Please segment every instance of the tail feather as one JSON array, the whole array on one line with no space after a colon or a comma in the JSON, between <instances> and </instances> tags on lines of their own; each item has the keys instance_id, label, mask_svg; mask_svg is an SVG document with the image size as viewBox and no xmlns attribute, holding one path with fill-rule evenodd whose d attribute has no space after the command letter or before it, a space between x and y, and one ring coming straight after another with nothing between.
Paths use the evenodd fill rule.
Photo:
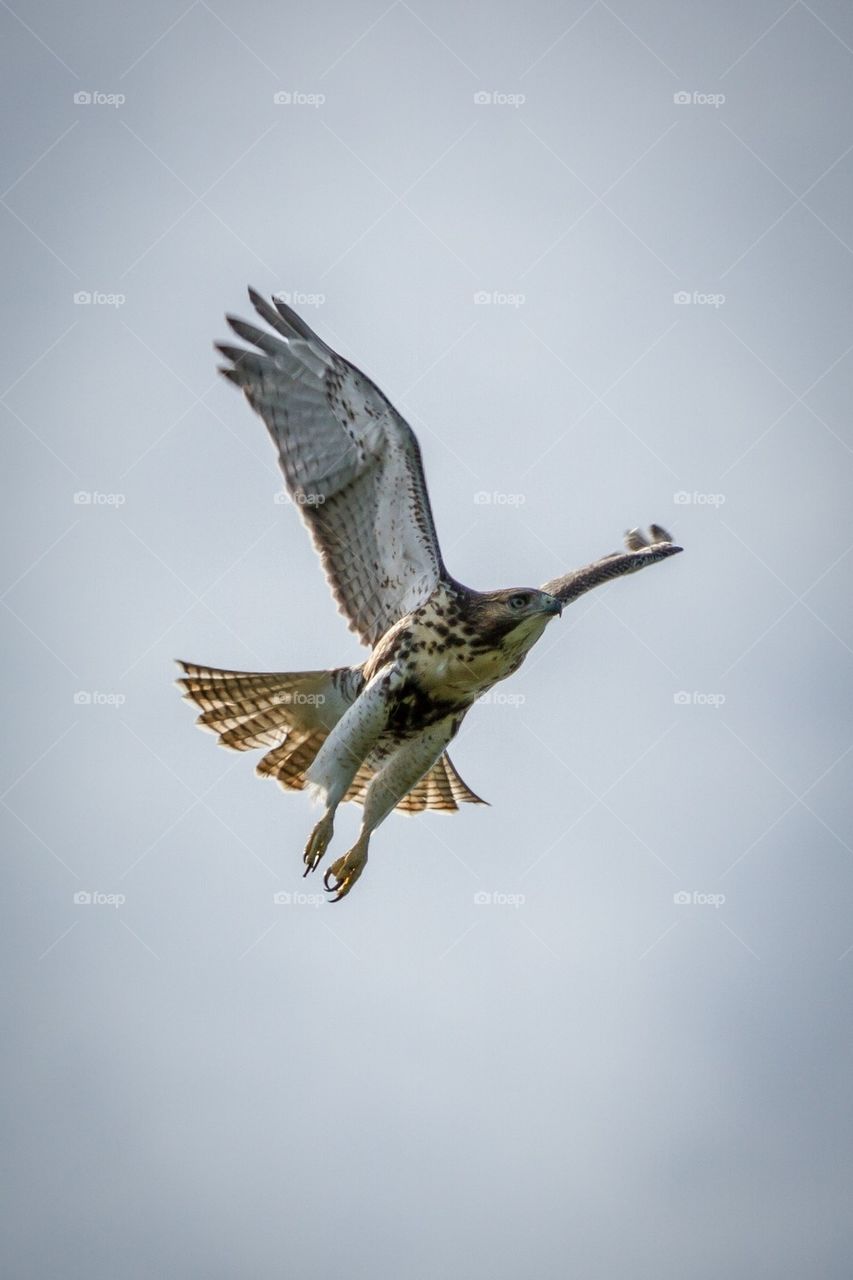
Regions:
<instances>
[{"instance_id":1,"label":"tail feather","mask_svg":"<svg viewBox=\"0 0 853 1280\"><path fill-rule=\"evenodd\" d=\"M259 763L256 771L265 776L274 776L285 788L302 789L305 784L304 774L331 729L353 700L347 696L349 669L295 673L249 673L203 667L180 661L184 674L177 682L183 689L185 698L202 709L196 721L200 727L217 735L220 744L233 750L243 751L263 747L271 748Z\"/></svg>"},{"instance_id":2,"label":"tail feather","mask_svg":"<svg viewBox=\"0 0 853 1280\"><path fill-rule=\"evenodd\" d=\"M284 789L302 790L308 785L307 772L332 728L358 695L362 681L360 672L351 668L297 673L250 673L206 667L179 661L184 675L176 681L184 691L184 697L202 710L195 723L218 736L218 743L233 750L243 751L263 747L270 748L256 766L256 774L275 778ZM450 812L458 809L460 803L487 803L465 785L447 755L443 754L432 768L396 806L403 812L416 813L428 809ZM362 804L376 770L363 763L344 799Z\"/></svg>"},{"instance_id":3,"label":"tail feather","mask_svg":"<svg viewBox=\"0 0 853 1280\"><path fill-rule=\"evenodd\" d=\"M329 672L308 672L297 676L284 673L250 673L197 666L178 660L185 674L180 683L189 692L207 690L211 697L219 697L231 700L236 697L250 699L279 691L285 684L313 676L328 676Z\"/></svg>"},{"instance_id":4,"label":"tail feather","mask_svg":"<svg viewBox=\"0 0 853 1280\"><path fill-rule=\"evenodd\" d=\"M282 745L264 755L256 767L256 773L260 776L272 776L286 789L303 790L308 784L306 774L328 734L321 731L293 731Z\"/></svg>"},{"instance_id":5,"label":"tail feather","mask_svg":"<svg viewBox=\"0 0 853 1280\"><path fill-rule=\"evenodd\" d=\"M488 803L468 788L454 767L447 753L443 753L424 777L397 803L397 809L408 814L420 813L426 809L447 812L456 812L461 803L487 804ZM367 790L376 772L368 765L362 764L346 795L344 800L364 804Z\"/></svg>"},{"instance_id":6,"label":"tail feather","mask_svg":"<svg viewBox=\"0 0 853 1280\"><path fill-rule=\"evenodd\" d=\"M470 789L464 782L456 770L448 754L444 753L432 768L408 794L398 807L406 812L415 813L427 809L449 812L457 811L461 803L471 803L484 804L488 803Z\"/></svg>"}]
</instances>

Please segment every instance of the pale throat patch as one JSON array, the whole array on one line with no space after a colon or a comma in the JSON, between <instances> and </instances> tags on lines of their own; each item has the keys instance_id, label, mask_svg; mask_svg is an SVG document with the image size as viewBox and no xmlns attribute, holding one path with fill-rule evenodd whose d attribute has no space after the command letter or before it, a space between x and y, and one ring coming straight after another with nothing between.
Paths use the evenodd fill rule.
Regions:
<instances>
[{"instance_id":1,"label":"pale throat patch","mask_svg":"<svg viewBox=\"0 0 853 1280\"><path fill-rule=\"evenodd\" d=\"M511 673L518 663L541 636L552 615L540 614L522 620L494 649L484 653L469 654L464 649L445 652L438 658L417 664L420 684L435 696L451 698L458 696L478 695Z\"/></svg>"}]
</instances>

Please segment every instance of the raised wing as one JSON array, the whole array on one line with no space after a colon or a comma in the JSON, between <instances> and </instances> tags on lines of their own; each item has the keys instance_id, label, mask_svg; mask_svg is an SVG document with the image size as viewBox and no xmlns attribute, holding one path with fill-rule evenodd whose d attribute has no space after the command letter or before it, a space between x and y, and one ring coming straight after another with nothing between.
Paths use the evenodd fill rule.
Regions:
<instances>
[{"instance_id":1,"label":"raised wing","mask_svg":"<svg viewBox=\"0 0 853 1280\"><path fill-rule=\"evenodd\" d=\"M232 330L258 350L216 344L230 364L220 371L243 389L250 403L263 419L277 448L286 486L310 530L336 602L364 643L372 646L394 622L424 602L445 575L426 488L419 447L414 433L378 388L366 376L329 348L290 307L275 298L272 305L250 288L249 299L273 333L228 315Z\"/></svg>"},{"instance_id":2,"label":"raised wing","mask_svg":"<svg viewBox=\"0 0 853 1280\"><path fill-rule=\"evenodd\" d=\"M659 525L651 525L647 536L636 528L625 534L626 551L612 553L591 564L545 583L541 589L555 596L564 603L569 603L592 588L613 578L632 573L682 551L681 547L674 544L670 534Z\"/></svg>"}]
</instances>

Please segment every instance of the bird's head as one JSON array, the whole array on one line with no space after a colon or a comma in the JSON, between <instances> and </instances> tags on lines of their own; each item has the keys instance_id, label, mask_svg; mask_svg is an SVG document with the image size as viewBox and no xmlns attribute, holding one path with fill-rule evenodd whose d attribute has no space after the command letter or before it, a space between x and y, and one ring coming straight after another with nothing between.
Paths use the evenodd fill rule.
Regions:
<instances>
[{"instance_id":1,"label":"bird's head","mask_svg":"<svg viewBox=\"0 0 853 1280\"><path fill-rule=\"evenodd\" d=\"M490 636L496 643L510 636L513 642L532 643L539 637L549 621L562 612L562 604L556 597L537 588L518 587L479 594L475 606L477 631L481 634Z\"/></svg>"}]
</instances>

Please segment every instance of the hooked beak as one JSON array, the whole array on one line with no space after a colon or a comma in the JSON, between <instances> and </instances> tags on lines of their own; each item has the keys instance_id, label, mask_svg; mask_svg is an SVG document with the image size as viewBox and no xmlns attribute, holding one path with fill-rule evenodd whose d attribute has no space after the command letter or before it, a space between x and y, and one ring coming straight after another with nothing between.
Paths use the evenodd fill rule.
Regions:
<instances>
[{"instance_id":1,"label":"hooked beak","mask_svg":"<svg viewBox=\"0 0 853 1280\"><path fill-rule=\"evenodd\" d=\"M558 616L562 615L563 604L557 597L551 596L547 602L543 606L543 611L548 614Z\"/></svg>"}]
</instances>

